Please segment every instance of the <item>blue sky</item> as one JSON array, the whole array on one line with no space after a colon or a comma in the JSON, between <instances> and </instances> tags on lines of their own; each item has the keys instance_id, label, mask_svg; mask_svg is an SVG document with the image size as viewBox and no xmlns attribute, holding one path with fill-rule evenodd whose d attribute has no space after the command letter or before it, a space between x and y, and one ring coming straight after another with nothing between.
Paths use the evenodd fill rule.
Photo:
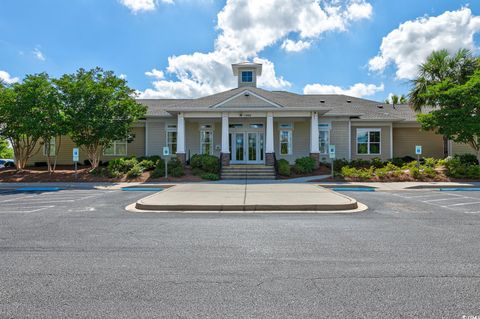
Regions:
<instances>
[{"instance_id":1,"label":"blue sky","mask_svg":"<svg viewBox=\"0 0 480 319\"><path fill-rule=\"evenodd\" d=\"M130 86L136 89L145 97L195 97L227 89L236 84L229 68L230 63L248 59L263 62L265 71L259 84L267 89L286 90L301 93L345 93L383 101L390 93L407 93L409 88L408 81L413 75L413 68L433 49L448 48L451 52L461 47L469 47L475 51L480 39L480 5L478 1L433 0L335 0L318 3L314 0L271 0L267 1L249 0L228 1L201 0L1 0L0 5L0 77L9 82L20 80L26 74L46 71L54 77L79 69L100 66L126 76Z\"/></svg>"}]
</instances>

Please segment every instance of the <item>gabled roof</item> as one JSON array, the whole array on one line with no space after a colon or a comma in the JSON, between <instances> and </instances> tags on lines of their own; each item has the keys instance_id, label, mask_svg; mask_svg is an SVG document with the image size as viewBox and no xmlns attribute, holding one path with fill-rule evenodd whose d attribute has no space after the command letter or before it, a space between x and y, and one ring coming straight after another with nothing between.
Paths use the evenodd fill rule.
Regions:
<instances>
[{"instance_id":1,"label":"gabled roof","mask_svg":"<svg viewBox=\"0 0 480 319\"><path fill-rule=\"evenodd\" d=\"M173 113L185 111L203 111L207 112L218 111L223 105L230 110L237 108L241 109L245 104L245 108L254 109L297 110L305 110L318 111L327 116L348 116L357 118L361 120L407 121L412 122L416 121L416 113L407 105L392 105L344 95L322 94L302 95L284 91L269 91L254 87L241 87L195 99L141 99L137 101L148 106L147 116L169 116ZM249 96L245 96L245 92L250 92Z\"/></svg>"}]
</instances>

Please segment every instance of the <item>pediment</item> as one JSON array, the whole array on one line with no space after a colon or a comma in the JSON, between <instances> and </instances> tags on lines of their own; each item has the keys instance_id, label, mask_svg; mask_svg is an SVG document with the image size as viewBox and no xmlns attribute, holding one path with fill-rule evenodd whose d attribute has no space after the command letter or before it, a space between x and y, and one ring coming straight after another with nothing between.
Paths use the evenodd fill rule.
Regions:
<instances>
[{"instance_id":1,"label":"pediment","mask_svg":"<svg viewBox=\"0 0 480 319\"><path fill-rule=\"evenodd\" d=\"M211 107L214 108L229 109L256 108L281 108L282 106L248 90L245 90Z\"/></svg>"}]
</instances>

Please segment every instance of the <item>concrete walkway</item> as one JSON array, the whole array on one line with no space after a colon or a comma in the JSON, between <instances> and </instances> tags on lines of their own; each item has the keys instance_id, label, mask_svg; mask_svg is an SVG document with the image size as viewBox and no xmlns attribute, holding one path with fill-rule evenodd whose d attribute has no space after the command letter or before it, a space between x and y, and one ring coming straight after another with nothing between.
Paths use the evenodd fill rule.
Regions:
<instances>
[{"instance_id":1,"label":"concrete walkway","mask_svg":"<svg viewBox=\"0 0 480 319\"><path fill-rule=\"evenodd\" d=\"M240 212L250 211L255 212L320 212L349 211L358 209L359 205L355 199L346 196L315 185L305 184L257 184L253 185L247 184L242 185L228 184L186 184L175 186L137 201L135 208L139 210L176 212L181 211Z\"/></svg>"}]
</instances>

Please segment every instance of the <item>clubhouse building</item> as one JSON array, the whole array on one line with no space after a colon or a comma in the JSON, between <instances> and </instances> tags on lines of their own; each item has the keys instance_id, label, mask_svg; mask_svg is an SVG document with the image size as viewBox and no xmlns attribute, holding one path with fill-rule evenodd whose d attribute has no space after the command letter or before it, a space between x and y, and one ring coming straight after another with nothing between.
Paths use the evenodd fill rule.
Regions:
<instances>
[{"instance_id":1,"label":"clubhouse building","mask_svg":"<svg viewBox=\"0 0 480 319\"><path fill-rule=\"evenodd\" d=\"M146 116L133 126L131 135L122 140L114 142L111 148L105 150L102 160L107 161L116 157L161 155L165 146L182 161L188 161L193 154L211 154L221 158L222 167L236 164L259 165L273 165L275 160L285 159L292 163L298 158L308 156L324 162L330 161L328 153L329 145L335 145L336 157L349 160L380 158L384 160L396 157L410 156L415 157L415 147L420 144L423 148L422 156L440 158L459 153L473 153L469 146L449 142L445 148L442 136L421 130L414 111L407 105L391 105L343 95L304 95L283 91L268 91L257 87L257 79L262 73L262 64L246 62L232 65L233 73L238 79L238 88L196 99L141 99L137 101L149 107ZM59 165L72 163L72 149L76 145L64 136L57 159ZM30 161L31 165L45 161L45 152L43 148ZM81 163L86 159L85 154L80 153Z\"/></svg>"}]
</instances>

